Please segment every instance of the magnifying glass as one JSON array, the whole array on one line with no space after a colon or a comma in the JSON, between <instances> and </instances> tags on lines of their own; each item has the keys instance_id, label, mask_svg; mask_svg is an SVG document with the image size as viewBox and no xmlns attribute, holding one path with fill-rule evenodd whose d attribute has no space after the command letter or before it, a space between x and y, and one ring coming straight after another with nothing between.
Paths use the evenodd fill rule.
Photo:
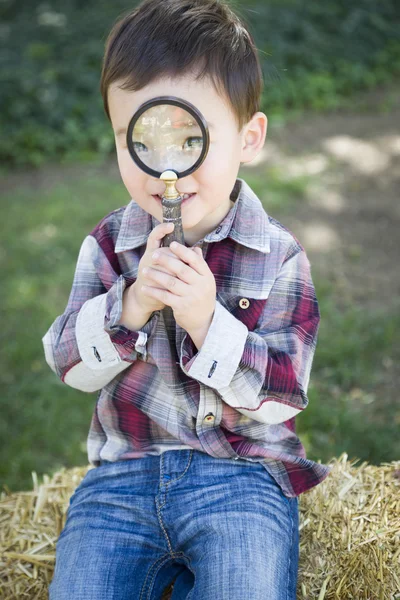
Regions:
<instances>
[{"instance_id":1,"label":"magnifying glass","mask_svg":"<svg viewBox=\"0 0 400 600\"><path fill-rule=\"evenodd\" d=\"M200 111L191 103L173 96L160 96L141 105L130 120L127 131L127 146L132 158L139 168L148 174L163 180L167 186L162 198L163 222L173 222L175 226L173 231L162 239L162 246L169 246L172 241L177 241L184 245L184 239L181 214L181 206L183 198L175 187L177 180L194 172L203 163L209 148L209 133L207 123Z\"/></svg>"}]
</instances>

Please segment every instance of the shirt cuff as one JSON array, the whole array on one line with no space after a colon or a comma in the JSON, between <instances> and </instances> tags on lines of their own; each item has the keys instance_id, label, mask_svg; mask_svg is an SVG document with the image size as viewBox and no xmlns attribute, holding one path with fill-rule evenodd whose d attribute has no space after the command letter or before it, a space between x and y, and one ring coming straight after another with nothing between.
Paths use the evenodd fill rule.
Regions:
<instances>
[{"instance_id":1,"label":"shirt cuff","mask_svg":"<svg viewBox=\"0 0 400 600\"><path fill-rule=\"evenodd\" d=\"M90 368L94 370L101 370L124 361L134 362L139 354L143 355L143 360L146 360L147 354L146 346L148 337L156 325L159 315L155 313L140 331L132 331L123 326L118 324L122 313L122 296L127 283L122 274L107 293L99 295L86 301L81 308L78 314L76 324L76 338L80 356L83 362Z\"/></svg>"},{"instance_id":2,"label":"shirt cuff","mask_svg":"<svg viewBox=\"0 0 400 600\"><path fill-rule=\"evenodd\" d=\"M201 349L197 352L196 348L188 333L184 337L181 346L180 366L187 375L212 388L219 389L230 385L233 377L237 370L242 357L248 333L248 328L217 301L216 302L213 319Z\"/></svg>"}]
</instances>

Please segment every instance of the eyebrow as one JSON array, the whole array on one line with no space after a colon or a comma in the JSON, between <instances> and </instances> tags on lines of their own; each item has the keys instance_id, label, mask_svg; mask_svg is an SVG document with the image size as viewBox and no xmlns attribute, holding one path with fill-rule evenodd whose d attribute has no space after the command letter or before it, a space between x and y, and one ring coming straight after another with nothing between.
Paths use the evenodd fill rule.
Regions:
<instances>
[{"instance_id":1,"label":"eyebrow","mask_svg":"<svg viewBox=\"0 0 400 600\"><path fill-rule=\"evenodd\" d=\"M115 134L118 138L121 135L126 135L127 129L126 127L122 127L118 129L117 130ZM214 129L214 125L212 123L208 122L207 123L207 124L210 129ZM188 129L190 129L189 127Z\"/></svg>"}]
</instances>

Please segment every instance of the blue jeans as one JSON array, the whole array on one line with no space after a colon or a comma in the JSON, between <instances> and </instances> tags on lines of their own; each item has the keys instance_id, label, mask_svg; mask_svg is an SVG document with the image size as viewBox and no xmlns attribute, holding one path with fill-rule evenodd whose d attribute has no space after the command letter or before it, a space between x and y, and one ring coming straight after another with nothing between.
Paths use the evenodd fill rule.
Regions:
<instances>
[{"instance_id":1,"label":"blue jeans","mask_svg":"<svg viewBox=\"0 0 400 600\"><path fill-rule=\"evenodd\" d=\"M114 462L106 462L88 472L71 497L66 522L57 542L55 572L49 588L49 600L160 600L163 590L175 580L171 600L295 600L299 558L298 497L287 498L275 481L260 463L213 457L197 450L182 449L165 451L161 455Z\"/></svg>"}]
</instances>

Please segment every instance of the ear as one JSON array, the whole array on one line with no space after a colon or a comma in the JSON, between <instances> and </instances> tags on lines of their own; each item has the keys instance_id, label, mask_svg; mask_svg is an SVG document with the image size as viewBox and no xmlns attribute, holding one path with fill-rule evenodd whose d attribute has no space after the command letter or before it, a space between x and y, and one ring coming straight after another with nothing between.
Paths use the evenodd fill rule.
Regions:
<instances>
[{"instance_id":1,"label":"ear","mask_svg":"<svg viewBox=\"0 0 400 600\"><path fill-rule=\"evenodd\" d=\"M251 162L259 153L263 147L266 137L268 120L266 115L262 112L256 112L247 124L243 127L242 134L242 145L240 162L243 163Z\"/></svg>"}]
</instances>

